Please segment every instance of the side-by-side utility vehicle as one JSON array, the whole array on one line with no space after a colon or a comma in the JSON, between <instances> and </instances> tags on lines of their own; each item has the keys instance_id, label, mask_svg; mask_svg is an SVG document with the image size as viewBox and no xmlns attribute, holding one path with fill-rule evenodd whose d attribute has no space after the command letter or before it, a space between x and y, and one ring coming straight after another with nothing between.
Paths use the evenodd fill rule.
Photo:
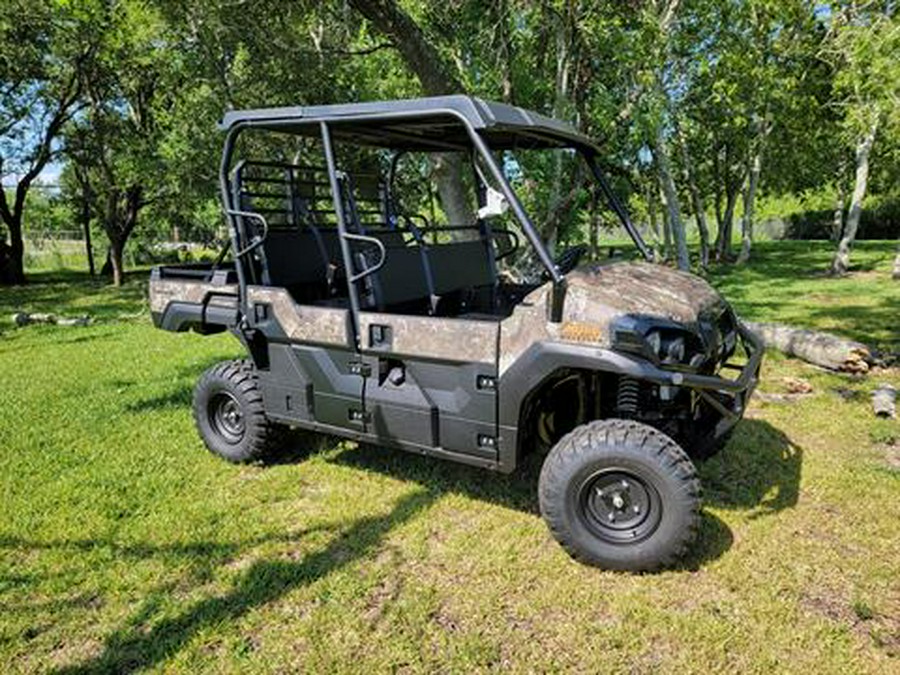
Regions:
<instances>
[{"instance_id":1,"label":"side-by-side utility vehicle","mask_svg":"<svg viewBox=\"0 0 900 675\"><path fill-rule=\"evenodd\" d=\"M564 123L523 109L462 96L227 112L221 124L226 136L218 179L230 241L216 263L155 267L150 278L150 303L154 325L169 331L232 332L245 346L248 358L214 366L201 377L193 397L196 423L208 449L230 461L248 461L272 451L280 427L301 428L512 473L528 452L545 452L538 488L539 507L554 537L577 559L610 569L645 570L669 565L688 548L699 520L700 487L693 462L717 450L739 419L759 375L761 342L739 322L725 301L701 278L648 262L652 255L623 208L598 160L602 147ZM585 247L569 247L553 257L533 221L577 200L568 191L597 195L611 207L641 261L611 256L602 262L579 266ZM539 272L517 276L526 261Z\"/></svg>"}]
</instances>

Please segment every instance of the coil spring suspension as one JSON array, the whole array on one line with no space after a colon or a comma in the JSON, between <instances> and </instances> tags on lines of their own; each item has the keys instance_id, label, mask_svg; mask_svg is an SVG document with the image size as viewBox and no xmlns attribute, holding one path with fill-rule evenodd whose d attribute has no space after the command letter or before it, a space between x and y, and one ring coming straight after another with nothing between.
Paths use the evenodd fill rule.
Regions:
<instances>
[{"instance_id":1,"label":"coil spring suspension","mask_svg":"<svg viewBox=\"0 0 900 675\"><path fill-rule=\"evenodd\" d=\"M638 410L640 387L639 383L636 379L628 377L620 377L618 385L617 396L617 413L624 417L628 417L636 415Z\"/></svg>"}]
</instances>

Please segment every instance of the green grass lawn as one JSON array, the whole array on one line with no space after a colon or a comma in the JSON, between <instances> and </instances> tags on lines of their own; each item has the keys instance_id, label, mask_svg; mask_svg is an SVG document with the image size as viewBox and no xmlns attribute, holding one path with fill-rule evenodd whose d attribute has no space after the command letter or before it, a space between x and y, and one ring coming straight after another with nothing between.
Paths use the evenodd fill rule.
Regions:
<instances>
[{"instance_id":1,"label":"green grass lawn","mask_svg":"<svg viewBox=\"0 0 900 675\"><path fill-rule=\"evenodd\" d=\"M717 672L900 673L900 422L873 420L867 396L876 382L900 383L896 370L861 379L832 374L772 354L766 363L762 393L784 393L788 376L810 381L814 392L786 403L760 396L723 454L700 467L706 495L700 539L680 568L649 576L610 573L578 565L554 543L538 514L535 495L538 461L510 478L388 450L358 448L350 443L297 435L283 461L266 466L233 467L205 452L189 415L192 385L206 366L241 353L232 338L164 333L149 326L143 280L136 275L120 290L71 275L40 274L29 287L0 292L0 672L208 671L215 672ZM844 281L818 277L830 254L820 243L758 245L752 266L714 270L711 277L747 318L779 320L823 328L896 349L900 283L888 279L894 244L864 243L854 253L859 269ZM12 327L8 316L17 309L92 314L98 320L90 327Z\"/></svg>"}]
</instances>

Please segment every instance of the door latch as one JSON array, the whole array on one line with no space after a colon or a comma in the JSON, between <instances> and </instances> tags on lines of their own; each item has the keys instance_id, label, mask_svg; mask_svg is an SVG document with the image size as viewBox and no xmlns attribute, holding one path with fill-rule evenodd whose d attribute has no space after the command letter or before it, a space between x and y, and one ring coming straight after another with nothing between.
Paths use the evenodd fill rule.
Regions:
<instances>
[{"instance_id":1,"label":"door latch","mask_svg":"<svg viewBox=\"0 0 900 675\"><path fill-rule=\"evenodd\" d=\"M349 421L357 423L365 424L369 422L371 418L370 414L366 411L355 409L350 409L348 412Z\"/></svg>"},{"instance_id":2,"label":"door latch","mask_svg":"<svg viewBox=\"0 0 900 675\"><path fill-rule=\"evenodd\" d=\"M370 376L372 371L370 364L360 361L351 361L348 365L348 369L351 374L360 376L366 378Z\"/></svg>"}]
</instances>

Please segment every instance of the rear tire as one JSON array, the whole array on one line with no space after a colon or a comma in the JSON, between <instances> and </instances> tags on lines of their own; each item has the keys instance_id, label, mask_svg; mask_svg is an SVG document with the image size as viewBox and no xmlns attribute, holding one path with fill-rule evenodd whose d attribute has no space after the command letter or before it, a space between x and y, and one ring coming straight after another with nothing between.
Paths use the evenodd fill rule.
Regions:
<instances>
[{"instance_id":1,"label":"rear tire","mask_svg":"<svg viewBox=\"0 0 900 675\"><path fill-rule=\"evenodd\" d=\"M543 465L539 481L539 499L541 512L555 538L575 558L585 563L612 570L647 571L670 565L685 552L699 525L700 486L693 463L673 440L655 428L633 421L613 419L590 422L578 427L561 439L549 454Z\"/></svg>"},{"instance_id":2,"label":"rear tire","mask_svg":"<svg viewBox=\"0 0 900 675\"><path fill-rule=\"evenodd\" d=\"M277 444L280 435L277 426L266 417L262 397L253 365L244 359L220 363L206 371L199 380L194 391L193 412L198 431L210 451L230 462L236 463L249 462L263 457Z\"/></svg>"}]
</instances>

